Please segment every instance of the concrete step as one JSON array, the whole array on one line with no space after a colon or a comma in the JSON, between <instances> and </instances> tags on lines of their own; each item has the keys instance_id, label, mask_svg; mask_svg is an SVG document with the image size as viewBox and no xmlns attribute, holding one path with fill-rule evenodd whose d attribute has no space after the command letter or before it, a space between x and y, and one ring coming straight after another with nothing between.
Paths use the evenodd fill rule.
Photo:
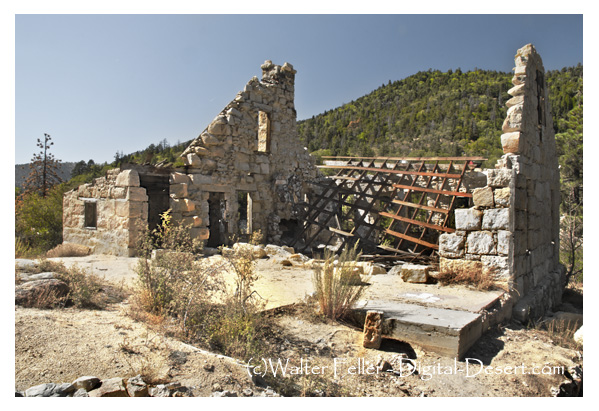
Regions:
<instances>
[{"instance_id":1,"label":"concrete step","mask_svg":"<svg viewBox=\"0 0 599 411\"><path fill-rule=\"evenodd\" d=\"M467 351L481 336L483 332L483 319L481 313L423 306L416 304L377 300L363 304L354 310L355 319L363 324L367 311L372 310L384 312L383 318L382 333L384 338L390 338L414 344L428 351L432 351L441 355L461 359Z\"/></svg>"}]
</instances>

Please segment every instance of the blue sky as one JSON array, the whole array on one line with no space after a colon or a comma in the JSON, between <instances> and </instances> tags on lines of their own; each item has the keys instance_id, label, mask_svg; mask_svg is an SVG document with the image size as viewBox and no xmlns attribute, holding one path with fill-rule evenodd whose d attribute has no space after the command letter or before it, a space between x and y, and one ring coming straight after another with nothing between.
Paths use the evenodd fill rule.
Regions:
<instances>
[{"instance_id":1,"label":"blue sky","mask_svg":"<svg viewBox=\"0 0 599 411\"><path fill-rule=\"evenodd\" d=\"M464 71L476 68L511 71L516 50L527 43L533 43L542 57L547 70L583 63L583 15L15 15L15 163L27 163L36 150L35 143L45 132L53 136L53 154L64 161L93 160L97 162L112 161L117 151L130 153L167 138L170 144L195 138L247 82L253 76L261 76L260 66L267 58L277 64L292 63L296 70L296 109L300 120L347 103L387 83L430 68L444 71L460 67Z\"/></svg>"}]
</instances>

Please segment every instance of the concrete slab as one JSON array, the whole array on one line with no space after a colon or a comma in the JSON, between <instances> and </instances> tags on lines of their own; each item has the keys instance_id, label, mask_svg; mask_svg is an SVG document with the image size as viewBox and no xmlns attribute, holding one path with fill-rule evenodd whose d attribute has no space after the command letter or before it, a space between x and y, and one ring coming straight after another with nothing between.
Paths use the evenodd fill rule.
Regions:
<instances>
[{"instance_id":1,"label":"concrete slab","mask_svg":"<svg viewBox=\"0 0 599 411\"><path fill-rule=\"evenodd\" d=\"M369 278L370 285L365 294L364 299L374 301L379 300L391 302L416 304L431 307L451 309L477 313L493 305L503 295L503 291L480 291L463 286L444 286L437 284L417 284L404 282L400 276L390 275L383 275Z\"/></svg>"},{"instance_id":2,"label":"concrete slab","mask_svg":"<svg viewBox=\"0 0 599 411\"><path fill-rule=\"evenodd\" d=\"M434 284L418 284L406 283L397 275L377 275L370 278L364 297L367 303L355 311L358 320L364 318L367 309L384 311L383 333L386 337L408 342L445 356L462 357L466 352L482 334L483 324L481 311L493 305L500 297L502 292L483 292L460 286L446 287ZM264 300L267 309L298 302L314 291L311 269L300 267L285 267L266 259L257 261L256 270L258 278L253 287ZM75 265L116 282L122 281L129 285L133 285L136 279L135 268L138 260L133 258L97 255L90 256L53 259L64 263L68 266ZM23 266L31 265L31 261L16 261ZM231 276L224 275L229 281Z\"/></svg>"},{"instance_id":3,"label":"concrete slab","mask_svg":"<svg viewBox=\"0 0 599 411\"><path fill-rule=\"evenodd\" d=\"M425 349L442 355L461 359L466 352L482 335L482 315L470 312L422 306L422 305L377 300L363 303L354 310L356 318L362 324L368 310L384 311L382 332L384 337L415 344Z\"/></svg>"}]
</instances>

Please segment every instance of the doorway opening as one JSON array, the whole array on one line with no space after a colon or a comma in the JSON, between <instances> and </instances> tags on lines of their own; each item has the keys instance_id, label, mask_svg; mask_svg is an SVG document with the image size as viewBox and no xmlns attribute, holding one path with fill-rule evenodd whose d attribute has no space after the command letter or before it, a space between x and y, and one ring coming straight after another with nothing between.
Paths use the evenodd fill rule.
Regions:
<instances>
[{"instance_id":1,"label":"doorway opening","mask_svg":"<svg viewBox=\"0 0 599 411\"><path fill-rule=\"evenodd\" d=\"M169 174L151 174L139 173L140 181L140 186L146 189L146 193L148 197L148 227L150 231L158 227L161 223L161 215L170 208L169 195Z\"/></svg>"},{"instance_id":2,"label":"doorway opening","mask_svg":"<svg viewBox=\"0 0 599 411\"><path fill-rule=\"evenodd\" d=\"M226 235L228 231L227 226L228 225L224 218L226 211L226 203L223 192L209 192L209 197L208 201L209 209L209 228L210 234L207 243L207 247L216 248L222 245L225 245L227 241Z\"/></svg>"}]
</instances>

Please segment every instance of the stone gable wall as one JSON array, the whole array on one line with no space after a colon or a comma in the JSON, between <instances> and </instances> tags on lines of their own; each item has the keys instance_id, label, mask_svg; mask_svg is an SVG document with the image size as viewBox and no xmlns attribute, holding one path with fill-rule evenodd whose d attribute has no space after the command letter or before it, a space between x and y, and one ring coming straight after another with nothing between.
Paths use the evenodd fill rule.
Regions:
<instances>
[{"instance_id":1,"label":"stone gable wall","mask_svg":"<svg viewBox=\"0 0 599 411\"><path fill-rule=\"evenodd\" d=\"M294 105L294 83L296 71L287 63L280 67L267 60L262 66L262 81L255 76L247 84L182 154L186 167L185 171L171 173L171 203L174 218L192 222L192 235L203 240L208 239L210 234L209 209L209 192L223 192L226 207L224 216L229 234L239 234L237 191L250 193L252 204L252 231L261 230L266 241L278 243L282 233L279 224L282 219L295 219L297 204L303 200L308 188L305 182L316 177L317 171L313 159L299 141L296 126L296 113Z\"/></svg>"},{"instance_id":2,"label":"stone gable wall","mask_svg":"<svg viewBox=\"0 0 599 411\"><path fill-rule=\"evenodd\" d=\"M444 271L454 271L468 269L483 270L509 285L512 297L514 318L523 321L539 316L560 302L564 284L564 269L559 263L559 221L560 187L558 159L542 60L530 43L517 51L513 81L514 87L507 92L513 97L507 101L508 111L502 129L501 143L505 154L498 162L495 169L484 170L487 175L487 186L473 191L474 208L456 210L456 233L441 235L439 243L440 269Z\"/></svg>"}]
</instances>

